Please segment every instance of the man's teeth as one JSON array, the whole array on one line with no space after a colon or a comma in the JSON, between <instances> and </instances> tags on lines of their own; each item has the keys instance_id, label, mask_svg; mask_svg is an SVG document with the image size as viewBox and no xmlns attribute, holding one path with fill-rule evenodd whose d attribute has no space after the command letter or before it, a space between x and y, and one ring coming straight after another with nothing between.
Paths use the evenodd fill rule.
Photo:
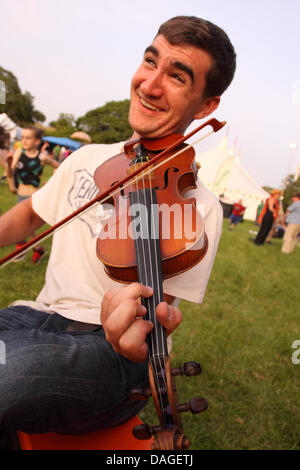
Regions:
<instances>
[{"instance_id":1,"label":"man's teeth","mask_svg":"<svg viewBox=\"0 0 300 470\"><path fill-rule=\"evenodd\" d=\"M155 111L159 111L159 108L157 108L144 100L144 99L141 98L141 102L143 105L144 106L147 108Z\"/></svg>"}]
</instances>

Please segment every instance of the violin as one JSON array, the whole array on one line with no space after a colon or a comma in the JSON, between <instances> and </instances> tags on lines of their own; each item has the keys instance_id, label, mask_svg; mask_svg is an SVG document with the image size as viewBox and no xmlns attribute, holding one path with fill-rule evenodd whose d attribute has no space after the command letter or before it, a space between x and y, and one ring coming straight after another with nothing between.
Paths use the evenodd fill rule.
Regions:
<instances>
[{"instance_id":1,"label":"violin","mask_svg":"<svg viewBox=\"0 0 300 470\"><path fill-rule=\"evenodd\" d=\"M207 252L208 242L202 217L198 213L194 198L186 196L189 190L196 188L197 169L194 150L191 145L183 144L187 139L208 125L213 129L210 134L222 128L226 124L215 119L211 119L186 136L174 135L155 140L139 139L125 143L123 153L109 159L96 169L94 179L99 191L99 195L79 209L0 261L1 267L48 236L97 203L113 208L113 215L105 216L97 242L97 256L104 265L107 275L118 282L128 283L137 281L153 288L154 294L150 299L141 298L141 302L147 309L146 319L152 322L154 327L147 337L149 379L150 389L130 391L131 400L145 400L152 394L160 425L151 427L145 424L133 428L133 435L139 439L147 439L154 435L152 448L156 450L180 450L189 448L189 442L184 434L180 415L181 411L190 411L194 414L204 411L207 407L205 398L195 398L184 404L178 404L176 390L175 375L195 376L201 373L201 365L196 362L189 362L178 368L171 368L167 346L166 331L156 318L156 307L163 299L163 280L177 275L189 269L201 261ZM178 224L182 230L176 232ZM166 218L169 224L165 224Z\"/></svg>"},{"instance_id":2,"label":"violin","mask_svg":"<svg viewBox=\"0 0 300 470\"><path fill-rule=\"evenodd\" d=\"M130 391L131 400L143 400L152 395L160 424L153 427L143 424L133 428L133 435L139 439L148 439L154 434L152 449L159 450L183 450L189 448L189 442L184 434L180 415L181 411L190 411L194 414L204 411L207 407L205 398L194 398L183 404L177 404L175 375L195 376L201 373L201 365L196 362L190 362L179 368L171 370L165 329L156 319L156 306L164 300L162 280L186 271L201 261L207 252L208 242L202 218L197 211L194 197L185 197L188 190L196 188L197 169L195 165L195 153L193 148L185 144L177 144L184 138L178 134L154 141L139 139L127 143L122 153L107 160L95 171L94 180L100 191L107 191L111 184L119 184L123 177L141 169L140 178L134 178L107 202L110 206L110 217L106 217L97 241L97 256L104 265L107 275L118 282L132 282L136 281L153 288L154 293L152 298L142 298L141 302L146 308L147 312L145 318L154 324L154 329L147 335L149 380L151 389ZM153 160L163 148L164 157L159 167L154 169ZM169 147L175 144L178 155L175 160L169 161L172 152ZM175 232L178 225L181 229L179 233ZM174 215L172 221L170 215L171 211Z\"/></svg>"}]
</instances>

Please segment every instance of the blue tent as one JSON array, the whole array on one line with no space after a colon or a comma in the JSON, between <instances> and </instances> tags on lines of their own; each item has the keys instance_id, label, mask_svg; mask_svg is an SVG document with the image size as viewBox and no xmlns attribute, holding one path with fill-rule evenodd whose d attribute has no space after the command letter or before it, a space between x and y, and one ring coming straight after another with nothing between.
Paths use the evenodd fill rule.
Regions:
<instances>
[{"instance_id":1,"label":"blue tent","mask_svg":"<svg viewBox=\"0 0 300 470\"><path fill-rule=\"evenodd\" d=\"M82 146L82 144L69 138L62 137L46 136L44 138L43 136L43 141L49 142L49 143L66 147L73 151L76 150Z\"/></svg>"}]
</instances>

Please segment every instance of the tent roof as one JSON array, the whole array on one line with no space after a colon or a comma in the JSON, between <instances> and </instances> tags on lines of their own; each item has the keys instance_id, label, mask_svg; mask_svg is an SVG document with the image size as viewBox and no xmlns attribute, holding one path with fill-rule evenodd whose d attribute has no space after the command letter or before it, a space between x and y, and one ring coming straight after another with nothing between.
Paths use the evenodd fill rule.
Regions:
<instances>
[{"instance_id":1,"label":"tent roof","mask_svg":"<svg viewBox=\"0 0 300 470\"><path fill-rule=\"evenodd\" d=\"M82 146L82 144L69 138L61 137L50 136L47 136L43 137L43 141L44 141L58 145L59 145L70 148L72 150L76 150Z\"/></svg>"},{"instance_id":2,"label":"tent roof","mask_svg":"<svg viewBox=\"0 0 300 470\"><path fill-rule=\"evenodd\" d=\"M262 200L266 199L269 195L259 184L242 166L238 160L234 155L234 149L228 150L227 137L225 137L219 146L195 157L201 165L199 172L199 177L203 182L217 197L222 193L227 201L233 203L242 198L243 204L246 208L245 215L245 219L255 220L257 206Z\"/></svg>"}]
</instances>

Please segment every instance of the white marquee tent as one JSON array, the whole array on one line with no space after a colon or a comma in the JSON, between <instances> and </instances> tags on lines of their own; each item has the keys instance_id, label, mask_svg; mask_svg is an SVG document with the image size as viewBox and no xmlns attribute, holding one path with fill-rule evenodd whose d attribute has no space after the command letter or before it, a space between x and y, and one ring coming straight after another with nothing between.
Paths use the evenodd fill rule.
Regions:
<instances>
[{"instance_id":1,"label":"white marquee tent","mask_svg":"<svg viewBox=\"0 0 300 470\"><path fill-rule=\"evenodd\" d=\"M243 204L246 208L244 218L250 220L255 220L256 216L257 206L269 196L269 193L265 191L249 173L242 167L233 151L228 149L227 137L225 137L219 146L204 153L196 156L196 161L200 163L199 177L208 188L218 197L223 194L222 200L230 205L241 199Z\"/></svg>"}]
</instances>

